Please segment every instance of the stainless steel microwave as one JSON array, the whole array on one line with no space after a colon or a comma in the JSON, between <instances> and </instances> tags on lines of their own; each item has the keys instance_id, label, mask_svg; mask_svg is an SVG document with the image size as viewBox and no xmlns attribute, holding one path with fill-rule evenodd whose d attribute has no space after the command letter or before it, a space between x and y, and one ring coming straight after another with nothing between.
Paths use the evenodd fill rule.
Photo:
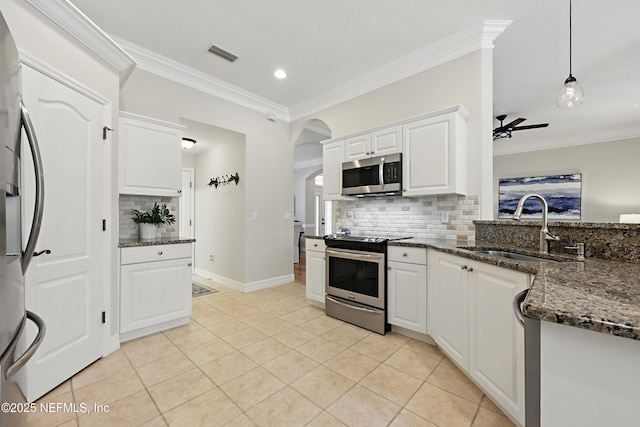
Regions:
<instances>
[{"instance_id":1,"label":"stainless steel microwave","mask_svg":"<svg viewBox=\"0 0 640 427\"><path fill-rule=\"evenodd\" d=\"M342 195L365 196L396 195L400 195L402 191L402 153L396 153L383 156L374 157L347 162L342 163Z\"/></svg>"}]
</instances>

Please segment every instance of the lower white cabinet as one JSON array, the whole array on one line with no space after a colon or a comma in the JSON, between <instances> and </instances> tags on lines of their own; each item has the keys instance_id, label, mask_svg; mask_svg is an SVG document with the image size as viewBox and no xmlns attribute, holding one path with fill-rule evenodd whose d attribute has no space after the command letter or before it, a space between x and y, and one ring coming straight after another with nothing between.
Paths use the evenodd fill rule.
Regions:
<instances>
[{"instance_id":1,"label":"lower white cabinet","mask_svg":"<svg viewBox=\"0 0 640 427\"><path fill-rule=\"evenodd\" d=\"M426 249L422 248L388 246L387 277L387 319L388 323L423 334L427 334L427 280Z\"/></svg>"},{"instance_id":2,"label":"lower white cabinet","mask_svg":"<svg viewBox=\"0 0 640 427\"><path fill-rule=\"evenodd\" d=\"M120 289L120 341L125 341L188 323L192 308L191 281L192 276L191 243L187 244L163 245L121 248Z\"/></svg>"},{"instance_id":3,"label":"lower white cabinet","mask_svg":"<svg viewBox=\"0 0 640 427\"><path fill-rule=\"evenodd\" d=\"M325 242L321 239L311 239L307 238L306 243L306 297L319 305L324 306L325 302Z\"/></svg>"},{"instance_id":4,"label":"lower white cabinet","mask_svg":"<svg viewBox=\"0 0 640 427\"><path fill-rule=\"evenodd\" d=\"M525 396L524 391L524 332L514 315L513 300L520 291L530 287L531 278L529 274L480 262L430 249L429 254L429 333L443 351L463 369L503 411L520 424L524 425Z\"/></svg>"}]
</instances>

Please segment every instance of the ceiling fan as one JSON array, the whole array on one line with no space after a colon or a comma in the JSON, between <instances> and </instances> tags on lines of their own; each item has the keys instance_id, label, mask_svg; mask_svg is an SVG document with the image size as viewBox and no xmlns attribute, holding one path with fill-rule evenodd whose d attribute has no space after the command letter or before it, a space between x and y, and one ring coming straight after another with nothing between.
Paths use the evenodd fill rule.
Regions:
<instances>
[{"instance_id":1,"label":"ceiling fan","mask_svg":"<svg viewBox=\"0 0 640 427\"><path fill-rule=\"evenodd\" d=\"M508 115L500 115L495 118L500 121L500 126L496 127L493 131L493 141L506 138L511 138L511 132L513 131L547 127L548 123L539 124L522 126L517 126L526 120L525 118L520 118L516 119L505 125L503 123L507 116Z\"/></svg>"}]
</instances>

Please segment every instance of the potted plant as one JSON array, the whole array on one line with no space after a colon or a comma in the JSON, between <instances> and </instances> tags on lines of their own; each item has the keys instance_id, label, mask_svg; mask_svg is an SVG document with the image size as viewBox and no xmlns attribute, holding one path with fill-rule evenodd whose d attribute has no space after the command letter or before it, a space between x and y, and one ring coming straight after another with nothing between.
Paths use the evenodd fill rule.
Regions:
<instances>
[{"instance_id":1,"label":"potted plant","mask_svg":"<svg viewBox=\"0 0 640 427\"><path fill-rule=\"evenodd\" d=\"M143 212L133 209L135 215L132 219L135 223L140 224L140 239L151 239L156 237L157 226L175 224L175 218L164 203L161 208L157 203L154 203L154 207L149 211Z\"/></svg>"}]
</instances>

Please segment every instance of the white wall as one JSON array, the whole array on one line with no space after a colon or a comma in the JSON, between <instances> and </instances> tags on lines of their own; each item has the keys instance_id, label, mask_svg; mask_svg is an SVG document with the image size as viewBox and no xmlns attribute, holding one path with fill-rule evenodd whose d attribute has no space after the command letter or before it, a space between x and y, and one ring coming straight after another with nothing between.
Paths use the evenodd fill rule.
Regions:
<instances>
[{"instance_id":1,"label":"white wall","mask_svg":"<svg viewBox=\"0 0 640 427\"><path fill-rule=\"evenodd\" d=\"M245 205L245 186L243 179L245 172L245 144L243 135L239 134L236 139L215 143L214 147L196 156L195 193L195 221L196 253L195 264L197 268L211 273L222 282L244 283L246 273L244 269L245 233L243 220L246 216ZM236 173L241 177L238 185L232 183L216 187L208 185L211 178ZM214 256L213 263L209 258L210 254Z\"/></svg>"},{"instance_id":2,"label":"white wall","mask_svg":"<svg viewBox=\"0 0 640 427\"><path fill-rule=\"evenodd\" d=\"M596 222L618 222L620 213L640 213L640 192L638 188L640 181L640 168L637 163L640 158L640 138L630 139L516 154L494 157L494 218L498 218L498 179L504 178L534 176L574 172L582 172L582 214L581 221Z\"/></svg>"},{"instance_id":3,"label":"white wall","mask_svg":"<svg viewBox=\"0 0 640 427\"><path fill-rule=\"evenodd\" d=\"M245 216L236 220L243 222L245 228L243 265L244 285L249 289L276 283L283 283L293 279L293 248L291 243L293 232L293 219L284 220L285 211L292 216L293 160L293 148L289 142L287 123L267 121L264 115L221 99L140 70L135 70L121 92L121 109L127 111L176 123L182 118L231 130L245 135L246 151L245 174L241 178L245 191ZM255 211L257 220L251 219Z\"/></svg>"},{"instance_id":4,"label":"white wall","mask_svg":"<svg viewBox=\"0 0 640 427\"><path fill-rule=\"evenodd\" d=\"M491 137L492 115L491 107L492 101L492 50L482 49L472 53L347 101L295 121L291 123L292 133L301 128L307 119L316 118L325 122L332 131L332 139L410 117L443 109L461 104L471 113L468 123L468 176L467 189L469 195L480 195L481 218L492 218L492 141Z\"/></svg>"}]
</instances>

